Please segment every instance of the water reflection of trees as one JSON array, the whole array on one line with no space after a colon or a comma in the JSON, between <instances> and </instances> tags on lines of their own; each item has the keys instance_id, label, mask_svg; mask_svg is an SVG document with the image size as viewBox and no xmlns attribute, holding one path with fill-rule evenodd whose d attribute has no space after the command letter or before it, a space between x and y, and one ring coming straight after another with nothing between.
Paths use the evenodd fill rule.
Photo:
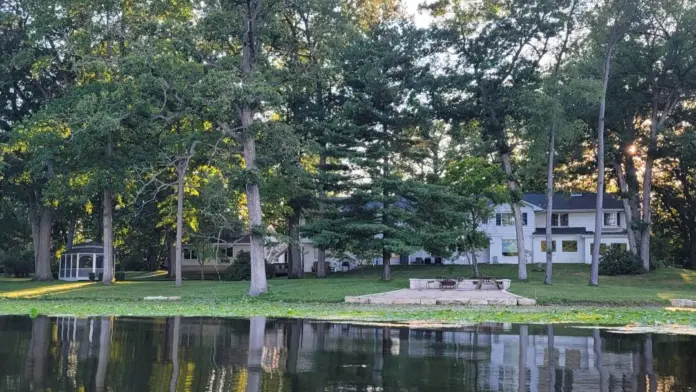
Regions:
<instances>
[{"instance_id":1,"label":"water reflection of trees","mask_svg":"<svg viewBox=\"0 0 696 392\"><path fill-rule=\"evenodd\" d=\"M598 391L675 392L688 391L696 383L694 350L696 341L693 337L653 335L620 335L601 330L587 330L548 326L487 325L457 330L435 331L403 328L344 325L315 322L267 320L261 317L247 320L191 319L122 319L26 318L0 318L0 390L124 390L187 391L242 390L253 392L368 390L401 391Z\"/></svg>"}]
</instances>

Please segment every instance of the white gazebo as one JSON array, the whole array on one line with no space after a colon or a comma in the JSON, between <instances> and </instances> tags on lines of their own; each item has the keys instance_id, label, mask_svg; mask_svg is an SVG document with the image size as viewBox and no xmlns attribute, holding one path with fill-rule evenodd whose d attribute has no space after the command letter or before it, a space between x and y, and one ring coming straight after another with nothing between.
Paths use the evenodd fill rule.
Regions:
<instances>
[{"instance_id":1,"label":"white gazebo","mask_svg":"<svg viewBox=\"0 0 696 392\"><path fill-rule=\"evenodd\" d=\"M59 267L59 280L72 281L89 280L90 273L94 273L96 278L103 270L103 246L98 243L89 241L84 243L76 245L62 254L60 258ZM113 265L115 259L111 261Z\"/></svg>"}]
</instances>

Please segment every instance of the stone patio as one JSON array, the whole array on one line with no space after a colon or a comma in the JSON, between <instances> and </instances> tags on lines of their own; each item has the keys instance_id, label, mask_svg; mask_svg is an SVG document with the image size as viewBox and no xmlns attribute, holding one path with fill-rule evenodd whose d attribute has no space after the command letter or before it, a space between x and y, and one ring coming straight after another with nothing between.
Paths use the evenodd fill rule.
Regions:
<instances>
[{"instance_id":1,"label":"stone patio","mask_svg":"<svg viewBox=\"0 0 696 392\"><path fill-rule=\"evenodd\" d=\"M536 301L532 299L524 298L502 290L442 290L438 289L422 290L402 289L388 292L359 296L345 296L345 303L367 304L404 305L481 305L516 306L531 306L536 305Z\"/></svg>"}]
</instances>

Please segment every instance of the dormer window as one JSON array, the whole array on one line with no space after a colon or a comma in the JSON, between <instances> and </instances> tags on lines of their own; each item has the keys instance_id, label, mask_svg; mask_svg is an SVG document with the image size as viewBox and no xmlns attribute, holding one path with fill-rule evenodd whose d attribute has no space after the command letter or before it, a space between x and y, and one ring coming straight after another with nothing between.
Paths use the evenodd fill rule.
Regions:
<instances>
[{"instance_id":1,"label":"dormer window","mask_svg":"<svg viewBox=\"0 0 696 392\"><path fill-rule=\"evenodd\" d=\"M514 215L511 213L496 213L496 226L512 226L515 224ZM528 226L528 213L522 213L523 226Z\"/></svg>"},{"instance_id":2,"label":"dormer window","mask_svg":"<svg viewBox=\"0 0 696 392\"><path fill-rule=\"evenodd\" d=\"M568 227L569 225L569 214L565 213L561 213L563 214L552 214L552 227Z\"/></svg>"},{"instance_id":3,"label":"dormer window","mask_svg":"<svg viewBox=\"0 0 696 392\"><path fill-rule=\"evenodd\" d=\"M604 213L604 215L603 222L605 227L617 227L621 225L620 212L613 212L609 213Z\"/></svg>"}]
</instances>

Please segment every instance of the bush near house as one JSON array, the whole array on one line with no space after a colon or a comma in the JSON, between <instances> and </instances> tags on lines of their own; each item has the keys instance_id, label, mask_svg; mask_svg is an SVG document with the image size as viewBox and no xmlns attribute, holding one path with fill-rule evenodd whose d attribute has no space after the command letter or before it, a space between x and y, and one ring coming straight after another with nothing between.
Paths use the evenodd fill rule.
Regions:
<instances>
[{"instance_id":1,"label":"bush near house","mask_svg":"<svg viewBox=\"0 0 696 392\"><path fill-rule=\"evenodd\" d=\"M617 247L612 247L602 254L599 266L599 274L606 276L631 275L638 275L643 274L646 272L642 265L641 259L638 255L634 254L627 250Z\"/></svg>"},{"instance_id":2,"label":"bush near house","mask_svg":"<svg viewBox=\"0 0 696 392\"><path fill-rule=\"evenodd\" d=\"M250 253L245 251L240 251L231 266L230 266L222 277L223 280L230 281L243 281L250 280L251 274ZM270 264L266 264L266 275L270 280L275 274L275 269Z\"/></svg>"}]
</instances>

